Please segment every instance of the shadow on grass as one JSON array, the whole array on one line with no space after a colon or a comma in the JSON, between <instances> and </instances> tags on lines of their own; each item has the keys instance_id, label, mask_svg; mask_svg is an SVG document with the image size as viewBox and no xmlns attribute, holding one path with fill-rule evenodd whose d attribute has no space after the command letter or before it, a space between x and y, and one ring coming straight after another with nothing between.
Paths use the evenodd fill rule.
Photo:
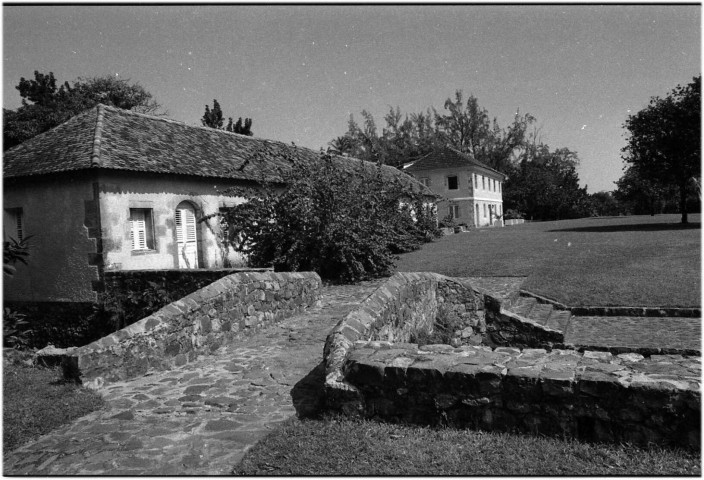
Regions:
<instances>
[{"instance_id":1,"label":"shadow on grass","mask_svg":"<svg viewBox=\"0 0 704 480\"><path fill-rule=\"evenodd\" d=\"M301 418L318 418L324 405L324 394L325 366L322 361L310 372L293 386L291 393L292 401L298 417Z\"/></svg>"},{"instance_id":2,"label":"shadow on grass","mask_svg":"<svg viewBox=\"0 0 704 480\"><path fill-rule=\"evenodd\" d=\"M654 223L632 224L605 225L548 230L548 232L593 232L598 233L621 232L630 232L628 231L640 232L678 230L692 230L701 228L701 222L692 222L685 225L678 223Z\"/></svg>"}]
</instances>

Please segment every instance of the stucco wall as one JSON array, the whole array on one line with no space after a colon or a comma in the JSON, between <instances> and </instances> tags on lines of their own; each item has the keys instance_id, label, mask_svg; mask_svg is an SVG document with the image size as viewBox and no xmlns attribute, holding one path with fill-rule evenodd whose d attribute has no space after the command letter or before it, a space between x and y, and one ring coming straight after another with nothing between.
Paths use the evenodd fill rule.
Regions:
<instances>
[{"instance_id":1,"label":"stucco wall","mask_svg":"<svg viewBox=\"0 0 704 480\"><path fill-rule=\"evenodd\" d=\"M438 200L438 215L440 219L448 215L450 204L460 205L460 216L455 220L459 223L464 223L470 226L487 226L490 222L488 206L492 205L498 214L503 214L502 196L503 184L499 175L482 169L474 168L445 168L441 169L414 171L413 176L418 179L430 178L430 188L433 192L443 196L446 200ZM458 190L449 190L447 182L447 176L458 176ZM480 208L480 216L476 218L476 203ZM475 187L474 174L479 175L476 189ZM485 217L484 208L485 203L487 207L487 212ZM496 191L494 191L494 179L496 183ZM485 180L482 185L482 176Z\"/></svg>"},{"instance_id":2,"label":"stucco wall","mask_svg":"<svg viewBox=\"0 0 704 480\"><path fill-rule=\"evenodd\" d=\"M178 268L175 222L175 211L178 204L186 200L194 207L197 219L219 211L221 207L242 203L244 198L227 195L222 191L238 184L235 182L186 176L142 174L136 175L129 172L103 173L101 178L100 201L102 216L102 232L106 269L128 270L143 269L163 269ZM226 266L226 258L233 267L242 265L242 257L230 249L224 250L217 238L220 228L218 218L196 224L199 252L199 268L221 268ZM133 251L130 239L130 208L152 209L155 249L147 251Z\"/></svg>"},{"instance_id":3,"label":"stucco wall","mask_svg":"<svg viewBox=\"0 0 704 480\"><path fill-rule=\"evenodd\" d=\"M99 280L98 269L95 259L96 239L92 238L90 229L95 218L90 215L93 205L95 175L88 173L73 173L69 175L59 175L4 182L4 208L22 208L25 237L31 235L28 265L17 264L17 272L12 278L4 277L4 299L12 301L57 301L90 302L97 300L92 282Z\"/></svg>"}]
</instances>

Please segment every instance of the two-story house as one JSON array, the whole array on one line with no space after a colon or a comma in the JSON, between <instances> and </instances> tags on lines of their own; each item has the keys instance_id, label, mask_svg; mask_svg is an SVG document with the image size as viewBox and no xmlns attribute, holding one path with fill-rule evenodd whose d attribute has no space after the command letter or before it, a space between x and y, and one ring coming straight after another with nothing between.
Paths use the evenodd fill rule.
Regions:
<instances>
[{"instance_id":1,"label":"two-story house","mask_svg":"<svg viewBox=\"0 0 704 480\"><path fill-rule=\"evenodd\" d=\"M503 205L502 198L503 184L508 176L497 171L468 155L451 148L446 147L429 154L405 166L404 171L410 174L443 198L437 202L438 218L452 217L457 224L464 224L469 227L492 226L503 226Z\"/></svg>"}]
</instances>

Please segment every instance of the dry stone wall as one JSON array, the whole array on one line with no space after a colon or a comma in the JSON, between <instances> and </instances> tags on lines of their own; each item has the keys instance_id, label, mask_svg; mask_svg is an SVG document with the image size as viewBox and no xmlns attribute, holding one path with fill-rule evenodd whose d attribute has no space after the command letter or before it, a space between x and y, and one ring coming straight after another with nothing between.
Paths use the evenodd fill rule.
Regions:
<instances>
[{"instance_id":1,"label":"dry stone wall","mask_svg":"<svg viewBox=\"0 0 704 480\"><path fill-rule=\"evenodd\" d=\"M347 357L343 369L345 381L358 392L356 405L347 402L346 411L393 421L565 436L604 442L629 442L641 445L664 444L700 449L700 386L701 366L699 358L689 358L678 355L654 355L648 358L632 353L615 356L607 352L577 352L569 350L520 349L504 347L468 346L456 348L446 345L418 347L414 344L393 344L389 342L358 342Z\"/></svg>"},{"instance_id":2,"label":"dry stone wall","mask_svg":"<svg viewBox=\"0 0 704 480\"><path fill-rule=\"evenodd\" d=\"M150 370L167 370L194 360L200 354L207 354L243 335L315 305L320 299L321 279L316 273L296 273L250 272L229 275L168 305L149 316L117 332L73 351L64 361L64 373L66 377L81 380L85 386L93 387L142 375Z\"/></svg>"},{"instance_id":3,"label":"dry stone wall","mask_svg":"<svg viewBox=\"0 0 704 480\"><path fill-rule=\"evenodd\" d=\"M653 355L647 358L633 352L615 356L607 352L582 352L561 349L562 333L547 329L503 310L500 301L488 294L475 291L470 285L434 273L402 273L394 276L338 324L327 338L324 354L326 371L325 388L327 408L344 413L392 421L564 436L606 442L630 442L641 445L666 444L698 449L700 444L701 358L676 355ZM429 327L442 308L466 319L471 330L469 338L481 338L481 344L419 346L409 342L411 330Z\"/></svg>"}]
</instances>

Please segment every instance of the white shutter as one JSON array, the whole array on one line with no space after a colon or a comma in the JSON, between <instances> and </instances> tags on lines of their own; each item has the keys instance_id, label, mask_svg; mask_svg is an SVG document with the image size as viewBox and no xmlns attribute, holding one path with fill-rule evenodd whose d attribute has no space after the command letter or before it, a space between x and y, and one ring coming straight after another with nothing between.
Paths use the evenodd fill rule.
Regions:
<instances>
[{"instance_id":1,"label":"white shutter","mask_svg":"<svg viewBox=\"0 0 704 480\"><path fill-rule=\"evenodd\" d=\"M22 215L22 211L17 209L16 216L17 238L17 240L21 242L23 239L23 232Z\"/></svg>"},{"instance_id":2,"label":"white shutter","mask_svg":"<svg viewBox=\"0 0 704 480\"><path fill-rule=\"evenodd\" d=\"M191 243L196 243L196 225L195 216L193 211L189 209L184 211L186 215L185 221L186 233L186 242Z\"/></svg>"},{"instance_id":3,"label":"white shutter","mask_svg":"<svg viewBox=\"0 0 704 480\"><path fill-rule=\"evenodd\" d=\"M179 243L183 243L184 239L182 228L182 219L181 210L177 209L175 213L176 230L177 242Z\"/></svg>"},{"instance_id":4,"label":"white shutter","mask_svg":"<svg viewBox=\"0 0 704 480\"><path fill-rule=\"evenodd\" d=\"M144 211L136 209L132 209L131 212L131 229L130 236L134 250L143 250L147 249L146 238L146 224Z\"/></svg>"}]
</instances>

